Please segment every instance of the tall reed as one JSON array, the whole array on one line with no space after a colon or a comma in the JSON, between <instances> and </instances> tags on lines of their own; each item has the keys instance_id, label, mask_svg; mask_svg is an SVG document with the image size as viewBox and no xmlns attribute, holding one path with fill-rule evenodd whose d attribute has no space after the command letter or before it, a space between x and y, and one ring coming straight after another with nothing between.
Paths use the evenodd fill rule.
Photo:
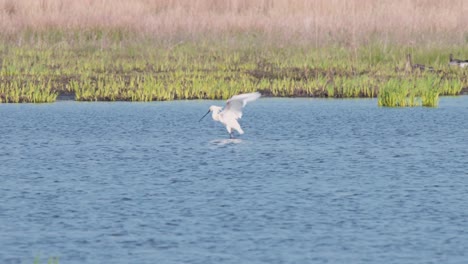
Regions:
<instances>
[{"instance_id":1,"label":"tall reed","mask_svg":"<svg viewBox=\"0 0 468 264\"><path fill-rule=\"evenodd\" d=\"M412 107L421 105L427 107L437 107L438 105L440 90L442 89L436 76L432 75L429 75L422 78L405 80L393 78L382 85L379 91L378 98L378 105L388 107Z\"/></svg>"},{"instance_id":2,"label":"tall reed","mask_svg":"<svg viewBox=\"0 0 468 264\"><path fill-rule=\"evenodd\" d=\"M181 40L205 38L207 35L217 37L242 33L262 35L283 44L285 41L313 43L316 47L332 43L353 47L377 39L384 45L391 43L403 44L440 42L451 44L461 44L466 43L468 3L464 0L428 0L422 1L410 0L390 1L360 0L311 0L227 0L223 1L203 0L192 1L176 0L140 0L128 1L124 0L100 1L48 0L35 1L27 0L0 0L0 33L4 38L13 39L17 42L49 42L53 40L65 41L65 45L95 40L105 47L111 42L128 41L127 35L140 36L152 36L164 41L170 40L175 43ZM38 33L46 31L54 32L43 39Z\"/></svg>"}]
</instances>

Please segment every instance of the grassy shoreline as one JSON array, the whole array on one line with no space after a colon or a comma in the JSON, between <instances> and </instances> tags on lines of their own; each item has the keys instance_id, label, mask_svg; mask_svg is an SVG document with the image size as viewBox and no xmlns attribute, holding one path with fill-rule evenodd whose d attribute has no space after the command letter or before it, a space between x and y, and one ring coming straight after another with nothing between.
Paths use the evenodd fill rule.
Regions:
<instances>
[{"instance_id":1,"label":"grassy shoreline","mask_svg":"<svg viewBox=\"0 0 468 264\"><path fill-rule=\"evenodd\" d=\"M448 57L450 53L457 55L468 54L466 45L442 47L432 46L411 47L398 45L384 46L377 43L356 47L326 46L318 48L305 44L301 45L269 43L263 38L247 35L215 40L193 41L183 41L163 44L148 40L129 42L124 44L118 39L105 45L95 39L73 45L63 41L44 42L40 45L25 44L21 45L4 42L0 46L0 103L43 102L54 102L58 96L72 96L79 101L148 101L188 99L226 99L235 94L246 92L258 91L266 96L283 97L323 97L336 98L379 97L379 106L405 106L426 105L423 99L433 92L435 97L441 95L457 95L468 88L468 70L448 66ZM408 68L405 58L408 53L413 54L413 62L433 67L431 71ZM390 99L396 96L404 99ZM382 97L383 91L388 99Z\"/></svg>"},{"instance_id":2,"label":"grassy shoreline","mask_svg":"<svg viewBox=\"0 0 468 264\"><path fill-rule=\"evenodd\" d=\"M468 59L467 3L463 0L393 1L353 0L348 1L268 0L255 1L243 0L214 1L210 0L189 1L141 0L130 1L14 0L0 0L0 102L54 102L58 95L73 95L79 101L144 101L190 99L224 99L241 92L259 91L268 96L325 97L339 98L358 97L378 97L380 106L437 106L438 95L457 95L468 86L467 70L451 68L447 65L450 52L459 59ZM405 66L405 54L412 54L414 63L432 67L433 71L419 71Z\"/></svg>"}]
</instances>

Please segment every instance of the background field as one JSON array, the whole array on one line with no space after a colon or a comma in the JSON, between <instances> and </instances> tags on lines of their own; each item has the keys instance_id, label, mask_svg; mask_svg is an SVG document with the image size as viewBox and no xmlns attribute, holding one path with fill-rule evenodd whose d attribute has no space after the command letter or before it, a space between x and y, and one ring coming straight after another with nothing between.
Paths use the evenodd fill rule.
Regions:
<instances>
[{"instance_id":1,"label":"background field","mask_svg":"<svg viewBox=\"0 0 468 264\"><path fill-rule=\"evenodd\" d=\"M436 94L458 94L468 85L467 71L447 66L450 52L457 58L468 58L468 2L461 0L407 0L397 1L349 0L345 1L267 0L252 1L242 0L217 1L213 0L180 1L144 0L129 1L117 0L76 1L66 0L0 0L0 63L1 71L0 102L51 102L60 94L72 94L76 100L158 100L212 98L226 98L235 93L259 90L267 95L278 96L368 97L376 97L384 86L387 91L397 84L402 97L421 96L424 89L437 90ZM428 70L415 70L405 64L406 54L412 54L414 63L424 64Z\"/></svg>"},{"instance_id":2,"label":"background field","mask_svg":"<svg viewBox=\"0 0 468 264\"><path fill-rule=\"evenodd\" d=\"M468 40L468 2L461 0L402 0L398 1L382 0L260 0L256 1L242 0L197 0L191 1L177 0L137 0L133 1L119 0L85 0L81 1L65 0L0 0L1 13L0 28L2 36L19 41L32 41L26 37L28 32L61 31L65 34L76 34L76 32L96 32L98 38L110 32L118 32L162 40L183 40L222 36L237 34L259 34L271 40L296 43L301 42L311 43L315 45L340 44L348 46L364 44L376 41L383 44L394 43L408 45L426 43L457 44L466 44Z\"/></svg>"}]
</instances>

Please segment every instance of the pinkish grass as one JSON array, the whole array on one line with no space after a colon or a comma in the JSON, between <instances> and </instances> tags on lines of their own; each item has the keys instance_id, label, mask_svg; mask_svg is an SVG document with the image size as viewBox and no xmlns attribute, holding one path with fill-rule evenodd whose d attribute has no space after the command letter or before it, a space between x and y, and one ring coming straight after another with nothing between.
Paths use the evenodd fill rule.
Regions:
<instances>
[{"instance_id":1,"label":"pinkish grass","mask_svg":"<svg viewBox=\"0 0 468 264\"><path fill-rule=\"evenodd\" d=\"M468 0L342 0L208 0L70 0L0 0L0 35L15 39L27 32L46 32L53 30L68 32L77 32L98 30L130 32L134 36L162 39L201 38L208 36L227 36L242 33L253 33L272 39L293 42L311 43L317 45L336 43L347 46L353 46L375 41L408 45L424 43L461 44L466 43L468 36Z\"/></svg>"}]
</instances>

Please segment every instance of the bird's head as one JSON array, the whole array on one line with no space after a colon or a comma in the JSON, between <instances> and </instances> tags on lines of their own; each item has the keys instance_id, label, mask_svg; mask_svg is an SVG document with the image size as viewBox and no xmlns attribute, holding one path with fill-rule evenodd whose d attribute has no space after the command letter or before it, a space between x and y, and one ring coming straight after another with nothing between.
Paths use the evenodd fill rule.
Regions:
<instances>
[{"instance_id":1,"label":"bird's head","mask_svg":"<svg viewBox=\"0 0 468 264\"><path fill-rule=\"evenodd\" d=\"M199 122L206 116L211 112L215 112L216 113L220 111L221 111L222 107L217 106L213 105L211 106L210 106L208 111L206 113L199 121Z\"/></svg>"},{"instance_id":2,"label":"bird's head","mask_svg":"<svg viewBox=\"0 0 468 264\"><path fill-rule=\"evenodd\" d=\"M209 112L218 112L222 110L222 107L217 106L213 105L211 107L210 105Z\"/></svg>"}]
</instances>

